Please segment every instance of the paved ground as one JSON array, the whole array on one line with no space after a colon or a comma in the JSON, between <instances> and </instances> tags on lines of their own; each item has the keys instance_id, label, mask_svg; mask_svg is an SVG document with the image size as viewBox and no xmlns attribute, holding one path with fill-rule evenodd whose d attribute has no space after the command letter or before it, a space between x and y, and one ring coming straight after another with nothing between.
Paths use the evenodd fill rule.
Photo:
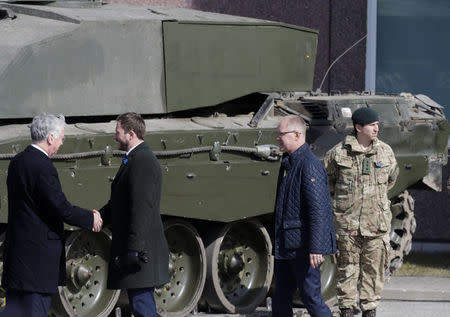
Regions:
<instances>
[{"instance_id":1,"label":"paved ground","mask_svg":"<svg viewBox=\"0 0 450 317\"><path fill-rule=\"evenodd\" d=\"M385 286L382 296L382 301L377 310L377 317L450 317L450 278L430 277L412 277L394 276ZM296 315L300 317L310 316L303 310L298 310ZM333 310L333 316L338 317L339 315L337 307ZM361 312L354 316L362 317Z\"/></svg>"},{"instance_id":2,"label":"paved ground","mask_svg":"<svg viewBox=\"0 0 450 317\"><path fill-rule=\"evenodd\" d=\"M450 317L450 278L430 277L405 277L394 276L385 286L382 296L382 301L377 310L377 317ZM199 313L188 315L192 317L243 317L243 315L233 314L210 314ZM261 307L254 313L248 316L255 317L271 317L271 313L266 309ZM301 317L305 317L309 316L304 309L297 309L294 316ZM336 306L333 311L333 316L337 317L340 315ZM111 316L122 316L119 314L111 314ZM361 312L354 316L361 317Z\"/></svg>"},{"instance_id":3,"label":"paved ground","mask_svg":"<svg viewBox=\"0 0 450 317\"><path fill-rule=\"evenodd\" d=\"M377 317L450 317L450 302L440 302L432 301L434 302L426 301L392 301L383 301L377 310ZM360 315L354 315L359 317Z\"/></svg>"},{"instance_id":4,"label":"paved ground","mask_svg":"<svg viewBox=\"0 0 450 317\"><path fill-rule=\"evenodd\" d=\"M386 286L383 292L382 301L377 311L377 317L397 317L401 316L408 317L446 317L450 316L450 278L428 277L392 277L390 282Z\"/></svg>"},{"instance_id":5,"label":"paved ground","mask_svg":"<svg viewBox=\"0 0 450 317\"><path fill-rule=\"evenodd\" d=\"M436 277L418 277L394 276L385 286L382 296L383 300L398 300L421 301L442 301L450 302L450 278ZM450 312L449 310L448 316L450 316Z\"/></svg>"},{"instance_id":6,"label":"paved ground","mask_svg":"<svg viewBox=\"0 0 450 317\"><path fill-rule=\"evenodd\" d=\"M377 310L377 317L450 317L450 278L430 277L420 277L416 276L412 277L394 276L385 286L382 296L382 300ZM336 309L333 316L339 316ZM310 315L304 314L299 314L301 317ZM360 317L362 313L354 315Z\"/></svg>"}]
</instances>

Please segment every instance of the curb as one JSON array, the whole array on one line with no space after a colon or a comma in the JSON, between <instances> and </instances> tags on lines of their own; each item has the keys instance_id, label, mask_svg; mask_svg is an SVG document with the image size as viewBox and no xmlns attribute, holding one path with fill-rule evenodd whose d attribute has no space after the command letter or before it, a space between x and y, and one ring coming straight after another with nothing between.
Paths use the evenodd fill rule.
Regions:
<instances>
[{"instance_id":1,"label":"curb","mask_svg":"<svg viewBox=\"0 0 450 317\"><path fill-rule=\"evenodd\" d=\"M409 276L401 276L397 277L392 277L390 281L386 283L382 295L382 300L418 301L431 301L450 302L450 278L444 277Z\"/></svg>"},{"instance_id":2,"label":"curb","mask_svg":"<svg viewBox=\"0 0 450 317\"><path fill-rule=\"evenodd\" d=\"M425 291L421 290L413 290L401 288L392 288L383 290L382 295L382 300L393 300L416 301L431 301L450 302L450 291L438 290L429 290Z\"/></svg>"}]
</instances>

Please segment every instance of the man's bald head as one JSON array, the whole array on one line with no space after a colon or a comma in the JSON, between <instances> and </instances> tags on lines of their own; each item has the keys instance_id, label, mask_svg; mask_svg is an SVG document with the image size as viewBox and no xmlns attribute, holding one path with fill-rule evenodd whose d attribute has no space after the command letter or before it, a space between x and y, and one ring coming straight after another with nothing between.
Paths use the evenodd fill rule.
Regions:
<instances>
[{"instance_id":1,"label":"man's bald head","mask_svg":"<svg viewBox=\"0 0 450 317\"><path fill-rule=\"evenodd\" d=\"M304 120L301 117L293 115L291 115L286 117L280 122L285 122L285 127L289 129L290 130L295 130L301 132L304 136L306 133L306 124Z\"/></svg>"},{"instance_id":2,"label":"man's bald head","mask_svg":"<svg viewBox=\"0 0 450 317\"><path fill-rule=\"evenodd\" d=\"M288 116L282 119L278 127L278 135L277 140L280 146L280 151L291 154L295 151L301 146L305 143L306 125L303 119L297 116L291 115L293 116Z\"/></svg>"}]
</instances>

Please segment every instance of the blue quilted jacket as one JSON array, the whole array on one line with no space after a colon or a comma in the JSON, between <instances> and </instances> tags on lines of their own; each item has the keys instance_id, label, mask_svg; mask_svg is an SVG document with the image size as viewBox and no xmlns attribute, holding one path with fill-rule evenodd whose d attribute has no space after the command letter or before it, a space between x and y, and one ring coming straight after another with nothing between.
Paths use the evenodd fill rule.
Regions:
<instances>
[{"instance_id":1,"label":"blue quilted jacket","mask_svg":"<svg viewBox=\"0 0 450 317\"><path fill-rule=\"evenodd\" d=\"M283 159L278 178L277 198L275 210L275 259L289 259L310 254L331 254L336 252L336 241L333 223L332 207L329 190L327 174L322 163L311 151L306 143L293 153Z\"/></svg>"}]
</instances>

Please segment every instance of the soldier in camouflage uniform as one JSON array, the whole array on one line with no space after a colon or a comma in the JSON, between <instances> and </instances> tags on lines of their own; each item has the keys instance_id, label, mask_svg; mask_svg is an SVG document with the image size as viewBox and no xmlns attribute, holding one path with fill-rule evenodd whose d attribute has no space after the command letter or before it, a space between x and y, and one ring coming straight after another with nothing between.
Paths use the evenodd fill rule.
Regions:
<instances>
[{"instance_id":1,"label":"soldier in camouflage uniform","mask_svg":"<svg viewBox=\"0 0 450 317\"><path fill-rule=\"evenodd\" d=\"M384 272L388 264L389 236L391 219L390 202L387 195L388 190L394 186L398 173L398 169L394 154L390 146L377 139L379 118L377 114L372 108L360 108L353 113L352 118L355 129L355 133L346 137L344 141L338 144L327 152L324 162L329 178L334 214L334 219L339 253L338 258L338 270L337 293L341 316L352 317L358 295L357 284L359 279L360 283L359 298L364 317L371 317L376 315L376 308L379 303L384 283Z\"/></svg>"}]
</instances>

